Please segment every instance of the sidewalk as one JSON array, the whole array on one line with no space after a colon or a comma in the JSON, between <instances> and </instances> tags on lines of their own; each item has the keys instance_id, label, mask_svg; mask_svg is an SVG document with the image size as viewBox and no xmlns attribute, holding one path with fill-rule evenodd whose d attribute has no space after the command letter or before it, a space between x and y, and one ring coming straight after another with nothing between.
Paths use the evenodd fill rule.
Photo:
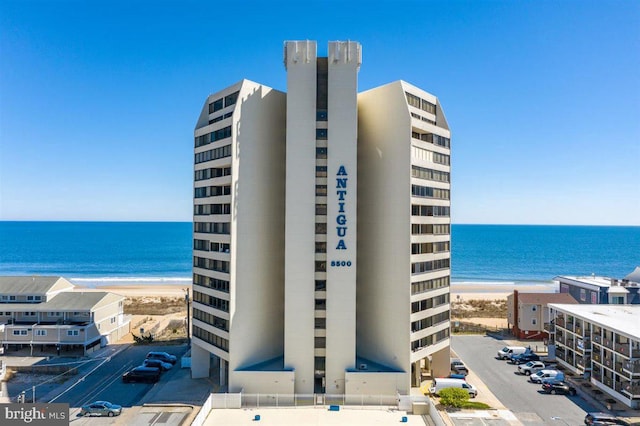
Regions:
<instances>
[{"instance_id":1,"label":"sidewalk","mask_svg":"<svg viewBox=\"0 0 640 426\"><path fill-rule=\"evenodd\" d=\"M489 410L462 410L455 412L450 412L443 410L438 412L444 417L448 417L444 420L450 424L454 424L455 419L470 418L470 417L484 419L493 422L500 419L510 425L517 426L523 425L512 412L505 407L473 371L469 371L466 380L477 388L478 396L472 401L483 402L493 408ZM456 353L451 351L452 357L457 357Z\"/></svg>"},{"instance_id":2,"label":"sidewalk","mask_svg":"<svg viewBox=\"0 0 640 426\"><path fill-rule=\"evenodd\" d=\"M144 396L139 405L126 410L116 423L121 425L146 424L144 419L160 416L168 417L173 416L181 424L190 425L210 394L217 391L217 387L210 378L191 379L191 369L182 367L177 363L174 368L164 374L168 380L164 383L157 384Z\"/></svg>"}]
</instances>

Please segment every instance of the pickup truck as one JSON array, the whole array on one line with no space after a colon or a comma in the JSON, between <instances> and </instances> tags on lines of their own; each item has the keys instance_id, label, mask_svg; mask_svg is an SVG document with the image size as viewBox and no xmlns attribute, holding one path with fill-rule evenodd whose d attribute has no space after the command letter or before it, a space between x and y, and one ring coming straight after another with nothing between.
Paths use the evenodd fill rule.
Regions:
<instances>
[{"instance_id":1,"label":"pickup truck","mask_svg":"<svg viewBox=\"0 0 640 426\"><path fill-rule=\"evenodd\" d=\"M464 362L459 359L451 359L451 372L455 374L462 374L466 376L468 374L468 370Z\"/></svg>"},{"instance_id":2,"label":"pickup truck","mask_svg":"<svg viewBox=\"0 0 640 426\"><path fill-rule=\"evenodd\" d=\"M545 364L541 361L530 361L525 364L522 365L518 365L518 371L520 374L529 375L538 370L543 369L545 368Z\"/></svg>"}]
</instances>

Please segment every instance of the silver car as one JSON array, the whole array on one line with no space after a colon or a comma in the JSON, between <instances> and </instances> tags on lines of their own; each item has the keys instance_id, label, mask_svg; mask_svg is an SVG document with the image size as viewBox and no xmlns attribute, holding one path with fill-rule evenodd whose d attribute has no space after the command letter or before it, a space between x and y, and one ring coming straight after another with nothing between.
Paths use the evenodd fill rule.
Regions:
<instances>
[{"instance_id":1,"label":"silver car","mask_svg":"<svg viewBox=\"0 0 640 426\"><path fill-rule=\"evenodd\" d=\"M113 417L121 414L123 408L119 405L113 404L107 401L96 401L92 403L82 406L80 414L82 416L91 416L95 415Z\"/></svg>"}]
</instances>

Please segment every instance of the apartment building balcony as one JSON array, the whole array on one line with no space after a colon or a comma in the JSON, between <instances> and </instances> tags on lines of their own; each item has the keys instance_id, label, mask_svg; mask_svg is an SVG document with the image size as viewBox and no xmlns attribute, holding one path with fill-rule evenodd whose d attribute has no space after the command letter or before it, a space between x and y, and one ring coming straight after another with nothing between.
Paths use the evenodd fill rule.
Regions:
<instances>
[{"instance_id":1,"label":"apartment building balcony","mask_svg":"<svg viewBox=\"0 0 640 426\"><path fill-rule=\"evenodd\" d=\"M82 344L93 341L101 336L95 324L86 324L49 325L37 324L16 324L4 325L0 337L2 340L2 344L57 344L67 345L72 344Z\"/></svg>"},{"instance_id":2,"label":"apartment building balcony","mask_svg":"<svg viewBox=\"0 0 640 426\"><path fill-rule=\"evenodd\" d=\"M613 367L613 359L605 356L603 359L603 360L602 364L612 369Z\"/></svg>"},{"instance_id":3,"label":"apartment building balcony","mask_svg":"<svg viewBox=\"0 0 640 426\"><path fill-rule=\"evenodd\" d=\"M639 375L640 377L640 360L635 360L637 361L630 361L623 363L622 368L624 371L634 376Z\"/></svg>"},{"instance_id":4,"label":"apartment building balcony","mask_svg":"<svg viewBox=\"0 0 640 426\"><path fill-rule=\"evenodd\" d=\"M564 317L558 316L555 320L555 324L558 326L565 328L565 321Z\"/></svg>"},{"instance_id":5,"label":"apartment building balcony","mask_svg":"<svg viewBox=\"0 0 640 426\"><path fill-rule=\"evenodd\" d=\"M620 354L621 354L626 357L631 357L633 351L630 348L630 347L629 343L623 343L625 344L619 343L615 343L615 351Z\"/></svg>"},{"instance_id":6,"label":"apartment building balcony","mask_svg":"<svg viewBox=\"0 0 640 426\"><path fill-rule=\"evenodd\" d=\"M604 346L610 349L614 349L614 344L613 340L609 339L604 339L603 342Z\"/></svg>"},{"instance_id":7,"label":"apartment building balcony","mask_svg":"<svg viewBox=\"0 0 640 426\"><path fill-rule=\"evenodd\" d=\"M614 379L606 376L604 376L601 381L603 384L612 389L614 388Z\"/></svg>"},{"instance_id":8,"label":"apartment building balcony","mask_svg":"<svg viewBox=\"0 0 640 426\"><path fill-rule=\"evenodd\" d=\"M572 338L567 338L566 341L566 346L572 348L572 350L575 346L574 343L574 339Z\"/></svg>"},{"instance_id":9,"label":"apartment building balcony","mask_svg":"<svg viewBox=\"0 0 640 426\"><path fill-rule=\"evenodd\" d=\"M601 345L603 340L601 336L599 334L595 334L594 336L593 334L593 341L596 343Z\"/></svg>"},{"instance_id":10,"label":"apartment building balcony","mask_svg":"<svg viewBox=\"0 0 640 426\"><path fill-rule=\"evenodd\" d=\"M566 326L565 328L572 331L574 330L574 321L567 321Z\"/></svg>"},{"instance_id":11,"label":"apartment building balcony","mask_svg":"<svg viewBox=\"0 0 640 426\"><path fill-rule=\"evenodd\" d=\"M602 382L602 377L601 373L594 371L591 374L592 379L593 379L599 382Z\"/></svg>"},{"instance_id":12,"label":"apartment building balcony","mask_svg":"<svg viewBox=\"0 0 640 426\"><path fill-rule=\"evenodd\" d=\"M602 355L601 357L600 353L594 353L593 356L593 361L598 363L602 364Z\"/></svg>"},{"instance_id":13,"label":"apartment building balcony","mask_svg":"<svg viewBox=\"0 0 640 426\"><path fill-rule=\"evenodd\" d=\"M631 398L636 398L640 397L640 382L636 381L624 381L619 383L619 384L616 388L619 392Z\"/></svg>"},{"instance_id":14,"label":"apartment building balcony","mask_svg":"<svg viewBox=\"0 0 640 426\"><path fill-rule=\"evenodd\" d=\"M591 370L591 357L582 357L578 356L577 358L576 356L576 365L580 368L584 370Z\"/></svg>"},{"instance_id":15,"label":"apartment building balcony","mask_svg":"<svg viewBox=\"0 0 640 426\"><path fill-rule=\"evenodd\" d=\"M545 324L544 322L543 328L547 333L551 334L555 332L555 326L554 322L546 322Z\"/></svg>"}]
</instances>

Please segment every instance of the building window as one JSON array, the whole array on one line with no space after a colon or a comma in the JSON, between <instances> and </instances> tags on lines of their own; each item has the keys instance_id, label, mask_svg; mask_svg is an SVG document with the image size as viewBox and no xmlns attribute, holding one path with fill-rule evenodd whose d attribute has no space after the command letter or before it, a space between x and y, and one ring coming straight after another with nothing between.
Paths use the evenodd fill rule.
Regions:
<instances>
[{"instance_id":1,"label":"building window","mask_svg":"<svg viewBox=\"0 0 640 426\"><path fill-rule=\"evenodd\" d=\"M326 159L328 150L327 148L316 148L316 159Z\"/></svg>"},{"instance_id":2,"label":"building window","mask_svg":"<svg viewBox=\"0 0 640 426\"><path fill-rule=\"evenodd\" d=\"M37 329L36 332L36 336L46 336L47 334L47 330L41 329Z\"/></svg>"},{"instance_id":3,"label":"building window","mask_svg":"<svg viewBox=\"0 0 640 426\"><path fill-rule=\"evenodd\" d=\"M325 272L326 270L326 261L316 261L315 264L315 271L318 272Z\"/></svg>"},{"instance_id":4,"label":"building window","mask_svg":"<svg viewBox=\"0 0 640 426\"><path fill-rule=\"evenodd\" d=\"M315 329L326 329L326 318L315 318Z\"/></svg>"},{"instance_id":5,"label":"building window","mask_svg":"<svg viewBox=\"0 0 640 426\"><path fill-rule=\"evenodd\" d=\"M536 325L536 320L534 317L532 320L532 325Z\"/></svg>"},{"instance_id":6,"label":"building window","mask_svg":"<svg viewBox=\"0 0 640 426\"><path fill-rule=\"evenodd\" d=\"M585 289L580 289L580 301L584 302L585 300L586 302L586 293Z\"/></svg>"},{"instance_id":7,"label":"building window","mask_svg":"<svg viewBox=\"0 0 640 426\"><path fill-rule=\"evenodd\" d=\"M325 291L326 289L326 280L315 280L315 291Z\"/></svg>"},{"instance_id":8,"label":"building window","mask_svg":"<svg viewBox=\"0 0 640 426\"><path fill-rule=\"evenodd\" d=\"M532 306L532 310L534 313L537 309L537 308L534 304L534 306Z\"/></svg>"},{"instance_id":9,"label":"building window","mask_svg":"<svg viewBox=\"0 0 640 426\"><path fill-rule=\"evenodd\" d=\"M315 245L315 253L326 253L326 242L316 242Z\"/></svg>"},{"instance_id":10,"label":"building window","mask_svg":"<svg viewBox=\"0 0 640 426\"><path fill-rule=\"evenodd\" d=\"M233 93L224 97L224 107L227 107L235 104L237 101L239 93L239 91L237 91Z\"/></svg>"},{"instance_id":11,"label":"building window","mask_svg":"<svg viewBox=\"0 0 640 426\"><path fill-rule=\"evenodd\" d=\"M317 371L325 371L326 360L325 357L314 357L314 369Z\"/></svg>"},{"instance_id":12,"label":"building window","mask_svg":"<svg viewBox=\"0 0 640 426\"><path fill-rule=\"evenodd\" d=\"M327 177L327 166L316 166L316 177Z\"/></svg>"},{"instance_id":13,"label":"building window","mask_svg":"<svg viewBox=\"0 0 640 426\"><path fill-rule=\"evenodd\" d=\"M315 299L315 309L318 310L326 310L326 299Z\"/></svg>"},{"instance_id":14,"label":"building window","mask_svg":"<svg viewBox=\"0 0 640 426\"><path fill-rule=\"evenodd\" d=\"M327 140L328 130L326 129L316 129L316 139L319 140Z\"/></svg>"},{"instance_id":15,"label":"building window","mask_svg":"<svg viewBox=\"0 0 640 426\"><path fill-rule=\"evenodd\" d=\"M315 207L315 214L318 215L327 215L327 205L325 204L316 204Z\"/></svg>"},{"instance_id":16,"label":"building window","mask_svg":"<svg viewBox=\"0 0 640 426\"><path fill-rule=\"evenodd\" d=\"M13 335L16 336L26 336L28 334L26 329L20 329L18 330L13 330Z\"/></svg>"},{"instance_id":17,"label":"building window","mask_svg":"<svg viewBox=\"0 0 640 426\"><path fill-rule=\"evenodd\" d=\"M327 196L327 185L316 185L316 196Z\"/></svg>"},{"instance_id":18,"label":"building window","mask_svg":"<svg viewBox=\"0 0 640 426\"><path fill-rule=\"evenodd\" d=\"M327 224L325 223L316 223L315 226L315 234L326 234L327 232Z\"/></svg>"},{"instance_id":19,"label":"building window","mask_svg":"<svg viewBox=\"0 0 640 426\"><path fill-rule=\"evenodd\" d=\"M68 330L67 332L67 336L77 336L79 335L79 331L77 330Z\"/></svg>"},{"instance_id":20,"label":"building window","mask_svg":"<svg viewBox=\"0 0 640 426\"><path fill-rule=\"evenodd\" d=\"M316 113L316 121L320 121L325 122L328 120L328 114L327 110L317 110Z\"/></svg>"},{"instance_id":21,"label":"building window","mask_svg":"<svg viewBox=\"0 0 640 426\"><path fill-rule=\"evenodd\" d=\"M315 337L314 342L315 349L316 348L325 348L326 346L326 338L324 337Z\"/></svg>"}]
</instances>

